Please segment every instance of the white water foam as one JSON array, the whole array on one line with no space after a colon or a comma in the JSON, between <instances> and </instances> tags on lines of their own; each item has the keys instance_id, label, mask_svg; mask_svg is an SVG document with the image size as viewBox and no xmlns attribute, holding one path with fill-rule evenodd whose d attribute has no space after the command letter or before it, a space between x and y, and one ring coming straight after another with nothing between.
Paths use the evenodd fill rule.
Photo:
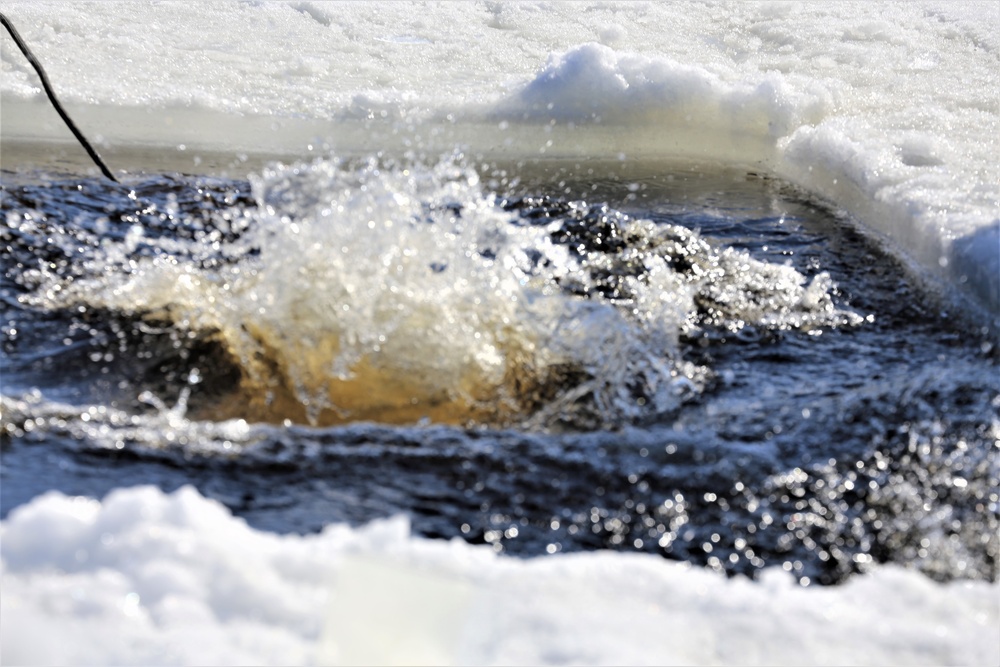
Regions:
<instances>
[{"instance_id":1,"label":"white water foam","mask_svg":"<svg viewBox=\"0 0 1000 667\"><path fill-rule=\"evenodd\" d=\"M224 247L208 233L191 240L146 238L137 224L119 241L93 237L87 249L70 250L96 277L48 275L46 266L29 273L37 291L21 299L43 308L101 308L151 318L165 318L185 330L218 340L241 370L244 383L237 415L252 421L310 421L454 422L607 425L671 410L700 391L711 370L680 360L676 344L682 333L697 329L702 309L728 328L803 329L859 324L860 316L833 306L829 275L819 274L811 282L791 266L765 263L733 249L717 249L685 228L629 218L603 207L592 216L607 238L574 238L573 214L588 216L584 202L568 202L565 213L529 223L482 189L477 172L446 160L433 167L385 167L372 160L356 168L327 160L273 167L251 177L256 208L216 213L246 223L240 240ZM221 255L240 261L204 263L177 258ZM59 230L47 230L49 244L64 244ZM10 226L32 225L11 212Z\"/></svg>"},{"instance_id":2,"label":"white water foam","mask_svg":"<svg viewBox=\"0 0 1000 667\"><path fill-rule=\"evenodd\" d=\"M8 1L5 8L49 70L61 95L91 134L107 147L153 146L194 156L202 150L303 155L316 148L355 152L421 150L434 155L462 143L470 155L527 157L670 157L734 162L770 171L832 199L930 273L966 287L995 318L1000 309L1000 139L996 73L1000 67L1000 7L995 3L774 4L576 3L446 3L439 5L234 2L195 5L110 3L77 4ZM5 139L68 140L27 65L5 40L1 78Z\"/></svg>"},{"instance_id":3,"label":"white water foam","mask_svg":"<svg viewBox=\"0 0 1000 667\"><path fill-rule=\"evenodd\" d=\"M4 664L916 664L985 665L1000 660L999 585L964 581L940 586L915 573L888 566L833 588L801 588L782 570L767 570L759 582L733 579L654 556L590 553L521 560L497 557L490 548L412 537L404 519L381 520L359 530L336 524L313 536L280 536L256 531L189 487L167 495L150 486L117 490L101 501L50 492L14 510L0 526L3 543L0 654Z\"/></svg>"}]
</instances>

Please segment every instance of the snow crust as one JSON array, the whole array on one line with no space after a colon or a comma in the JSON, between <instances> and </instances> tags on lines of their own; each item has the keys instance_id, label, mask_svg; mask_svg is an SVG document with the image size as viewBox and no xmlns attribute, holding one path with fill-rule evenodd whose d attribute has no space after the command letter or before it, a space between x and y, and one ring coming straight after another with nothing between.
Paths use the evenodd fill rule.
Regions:
<instances>
[{"instance_id":1,"label":"snow crust","mask_svg":"<svg viewBox=\"0 0 1000 667\"><path fill-rule=\"evenodd\" d=\"M463 144L470 156L678 158L733 162L770 171L835 201L929 273L965 287L995 319L1000 312L1000 98L1000 5L991 2L835 3L428 3L215 2L211 3L49 3L14 0L4 8L45 65L60 95L92 136L98 136L110 153L139 145L169 151L286 154L417 151L431 156ZM69 141L26 63L5 39L0 77L4 139Z\"/></svg>"},{"instance_id":2,"label":"snow crust","mask_svg":"<svg viewBox=\"0 0 1000 667\"><path fill-rule=\"evenodd\" d=\"M282 536L256 531L189 486L167 495L152 486L115 490L102 501L50 492L14 510L1 525L2 577L0 656L4 664L653 664L996 664L1000 656L1000 586L977 582L936 584L913 572L888 566L834 588L801 588L782 570L767 571L760 582L733 579L653 556L589 553L520 560L496 556L489 547L412 537L404 519L380 521L358 529L333 524L317 536Z\"/></svg>"}]
</instances>

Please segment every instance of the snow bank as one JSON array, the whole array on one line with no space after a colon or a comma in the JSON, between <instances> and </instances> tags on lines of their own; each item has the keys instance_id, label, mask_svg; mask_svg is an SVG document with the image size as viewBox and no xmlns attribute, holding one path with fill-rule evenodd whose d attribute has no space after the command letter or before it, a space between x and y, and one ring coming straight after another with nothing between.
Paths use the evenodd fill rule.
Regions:
<instances>
[{"instance_id":1,"label":"snow bank","mask_svg":"<svg viewBox=\"0 0 1000 667\"><path fill-rule=\"evenodd\" d=\"M936 584L915 573L888 566L836 588L801 588L782 570L769 570L757 584L741 578L728 580L709 571L647 555L592 553L519 560L496 556L489 548L411 537L405 519L381 521L359 529L334 524L317 536L282 536L256 531L189 487L167 495L150 486L117 490L101 501L50 492L14 510L2 524L2 661L6 664L326 664L330 663L461 664L996 664L1000 656L1000 587L983 583Z\"/></svg>"},{"instance_id":2,"label":"snow bank","mask_svg":"<svg viewBox=\"0 0 1000 667\"><path fill-rule=\"evenodd\" d=\"M311 151L362 152L419 150L430 156L463 144L472 156L681 158L734 162L770 171L834 200L930 273L964 286L996 317L1000 312L1000 160L1000 101L997 96L1000 67L1000 6L995 3L704 3L449 3L422 5L398 3L230 2L209 3L6 3L5 10L48 68L55 85L89 134L99 137L110 156L135 146L182 152L198 170L202 151L301 156ZM69 141L30 70L9 41L3 39L3 139Z\"/></svg>"}]
</instances>

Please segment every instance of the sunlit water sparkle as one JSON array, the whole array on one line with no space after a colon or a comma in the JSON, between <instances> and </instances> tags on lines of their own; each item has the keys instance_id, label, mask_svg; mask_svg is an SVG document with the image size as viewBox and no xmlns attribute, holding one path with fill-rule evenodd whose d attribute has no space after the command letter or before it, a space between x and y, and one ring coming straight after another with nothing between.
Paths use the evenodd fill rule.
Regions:
<instances>
[{"instance_id":1,"label":"sunlit water sparkle","mask_svg":"<svg viewBox=\"0 0 1000 667\"><path fill-rule=\"evenodd\" d=\"M496 168L474 171L449 159L432 166L323 161L267 168L247 181L168 175L133 177L120 189L92 179L4 173L3 512L48 488L95 496L119 486L152 482L168 490L190 482L257 526L284 532L405 513L418 533L490 543L505 554L528 555L605 548L650 551L738 574L780 564L805 582L835 583L878 562L905 562L937 578L997 579L999 391L994 353L984 335L913 286L902 267L827 206L778 181L738 172L655 169L625 176L616 165L512 171Z\"/></svg>"}]
</instances>

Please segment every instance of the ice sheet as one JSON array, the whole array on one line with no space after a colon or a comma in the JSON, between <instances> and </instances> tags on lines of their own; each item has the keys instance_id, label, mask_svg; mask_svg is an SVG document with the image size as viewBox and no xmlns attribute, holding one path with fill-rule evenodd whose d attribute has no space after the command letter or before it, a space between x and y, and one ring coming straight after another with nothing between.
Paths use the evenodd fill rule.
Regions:
<instances>
[{"instance_id":1,"label":"ice sheet","mask_svg":"<svg viewBox=\"0 0 1000 667\"><path fill-rule=\"evenodd\" d=\"M994 319L1000 311L1000 168L998 78L1000 70L1000 7L995 3L748 3L738 4L629 3L341 4L312 2L118 3L14 3L4 8L47 67L61 97L110 154L139 145L196 156L199 151L287 154L414 151L434 156L462 144L472 157L672 157L733 162L771 171L835 201L930 274L966 288ZM68 140L23 58L3 39L3 139Z\"/></svg>"}]
</instances>

